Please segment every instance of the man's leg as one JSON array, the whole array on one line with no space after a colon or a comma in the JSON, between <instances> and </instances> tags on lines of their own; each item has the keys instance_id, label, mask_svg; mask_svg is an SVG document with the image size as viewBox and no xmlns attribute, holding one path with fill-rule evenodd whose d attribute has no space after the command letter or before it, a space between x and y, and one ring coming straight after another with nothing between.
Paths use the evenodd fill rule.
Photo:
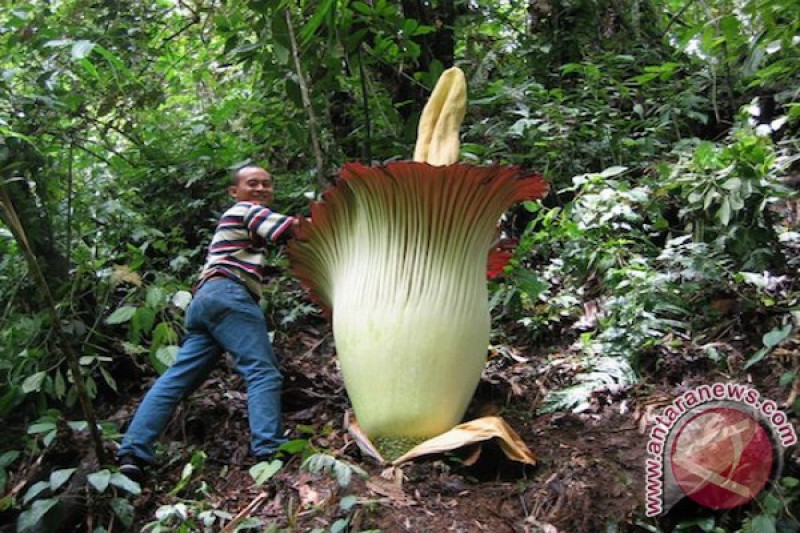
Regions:
<instances>
[{"instance_id":1,"label":"man's leg","mask_svg":"<svg viewBox=\"0 0 800 533\"><path fill-rule=\"evenodd\" d=\"M175 363L159 378L143 399L123 439L118 455L122 457L128 455L149 463L154 459L153 445L165 428L180 400L187 396L208 376L218 360L221 351L210 335L201 329L192 329L192 312L191 305L187 317L188 334L178 353Z\"/></svg>"},{"instance_id":2,"label":"man's leg","mask_svg":"<svg viewBox=\"0 0 800 533\"><path fill-rule=\"evenodd\" d=\"M248 415L252 438L251 449L254 455L263 456L275 451L277 447L285 441L281 419L281 393L282 379L277 360L272 349L265 320L262 311L243 286L234 283L230 295L234 300L229 311L216 323L207 325L218 343L232 355L238 371L242 374L246 382L248 397Z\"/></svg>"}]
</instances>

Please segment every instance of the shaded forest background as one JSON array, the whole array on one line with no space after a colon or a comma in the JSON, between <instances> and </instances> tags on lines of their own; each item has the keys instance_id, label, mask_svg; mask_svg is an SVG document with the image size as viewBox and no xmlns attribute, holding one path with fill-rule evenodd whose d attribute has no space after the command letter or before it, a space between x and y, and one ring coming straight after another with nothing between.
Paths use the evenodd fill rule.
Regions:
<instances>
[{"instance_id":1,"label":"shaded forest background","mask_svg":"<svg viewBox=\"0 0 800 533\"><path fill-rule=\"evenodd\" d=\"M504 217L503 230L519 244L502 278L489 281L494 330L490 364L526 369L516 387L537 391L527 411L540 414L597 412L599 390L606 405L660 388L679 391L690 375L719 380L720 373L766 383L796 424L800 415L799 286L800 4L794 0L536 0L526 2L441 0L195 1L5 1L0 12L0 329L0 516L24 532L46 522L77 465L54 461L47 472L32 465L69 434L92 449L85 420L97 417L102 435L94 434L95 455L103 456L80 499L92 502L80 526L96 532L149 524L152 531L203 531L201 513L212 531L269 527L264 519L232 520L233 515L184 492L201 468L197 452L188 460L173 449L167 462L182 465L177 478L143 517L131 503L141 490L116 477L108 455L124 421L113 415L173 359L182 331L182 314L216 220L229 201L225 192L231 169L246 163L265 165L276 179L276 211L305 214L346 161L380 162L411 157L420 112L441 71L456 64L468 75L469 107L462 131L462 160L478 164L514 164L539 172L552 186L544 202L523 204ZM731 519L690 515L673 524L645 518L641 509L626 516L601 517L616 528L728 530L796 531L800 480L787 474L774 495ZM324 319L293 279L282 247L270 251L271 280L265 288L266 309L278 346L294 346L302 333L313 347L329 341ZM337 500L325 530L358 530L354 510L366 508L345 496ZM306 530L287 513L272 530ZM321 436L317 426L300 440ZM317 443L297 453L325 450Z\"/></svg>"}]
</instances>

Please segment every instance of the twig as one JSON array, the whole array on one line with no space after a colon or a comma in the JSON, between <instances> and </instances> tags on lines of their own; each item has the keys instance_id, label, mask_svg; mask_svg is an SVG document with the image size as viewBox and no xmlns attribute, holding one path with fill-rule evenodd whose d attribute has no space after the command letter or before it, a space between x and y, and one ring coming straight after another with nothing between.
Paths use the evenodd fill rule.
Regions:
<instances>
[{"instance_id":1,"label":"twig","mask_svg":"<svg viewBox=\"0 0 800 533\"><path fill-rule=\"evenodd\" d=\"M357 48L358 54L360 82L362 95L362 103L365 120L366 129L365 150L364 154L367 164L371 165L372 161L371 144L371 122L369 100L367 90L365 68L364 70L362 51L363 43L360 43Z\"/></svg>"},{"instance_id":2,"label":"twig","mask_svg":"<svg viewBox=\"0 0 800 533\"><path fill-rule=\"evenodd\" d=\"M692 4L695 0L688 0L686 4L670 19L665 29L662 34L662 40L666 36L670 29L673 23L675 23L684 13Z\"/></svg>"},{"instance_id":3,"label":"twig","mask_svg":"<svg viewBox=\"0 0 800 533\"><path fill-rule=\"evenodd\" d=\"M234 531L239 522L248 517L259 507L262 505L269 495L267 491L263 491L254 499L241 511L222 529L221 533L230 533Z\"/></svg>"},{"instance_id":4,"label":"twig","mask_svg":"<svg viewBox=\"0 0 800 533\"><path fill-rule=\"evenodd\" d=\"M330 184L325 177L323 155L318 136L317 126L317 122L310 97L308 86L304 77L300 61L299 52L292 24L291 16L288 9L284 10L296 73L304 107L308 116L312 148L316 159L317 181L322 187L326 187Z\"/></svg>"}]
</instances>

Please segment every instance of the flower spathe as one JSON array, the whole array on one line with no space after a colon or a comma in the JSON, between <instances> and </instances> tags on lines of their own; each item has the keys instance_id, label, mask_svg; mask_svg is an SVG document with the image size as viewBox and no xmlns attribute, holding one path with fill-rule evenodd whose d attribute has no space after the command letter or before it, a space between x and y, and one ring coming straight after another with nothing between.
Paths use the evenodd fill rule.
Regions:
<instances>
[{"instance_id":1,"label":"flower spathe","mask_svg":"<svg viewBox=\"0 0 800 533\"><path fill-rule=\"evenodd\" d=\"M351 162L343 167L339 182L325 193L323 202L312 205L311 222L302 221L299 236L288 247L294 271L318 302L332 314L334 336L346 387L359 423L370 437L399 437L426 438L441 434L460 422L477 385L486 360L490 329L486 272L488 252L494 238L498 219L513 203L543 197L548 185L537 176L525 173L516 167L457 164L438 166L417 162L395 162L375 168Z\"/></svg>"}]
</instances>

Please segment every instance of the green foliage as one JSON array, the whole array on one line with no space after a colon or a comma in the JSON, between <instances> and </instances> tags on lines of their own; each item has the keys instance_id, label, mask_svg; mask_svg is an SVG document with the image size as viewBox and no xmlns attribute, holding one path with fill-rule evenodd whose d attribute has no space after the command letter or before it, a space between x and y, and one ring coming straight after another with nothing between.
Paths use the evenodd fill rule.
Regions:
<instances>
[{"instance_id":1,"label":"green foliage","mask_svg":"<svg viewBox=\"0 0 800 533\"><path fill-rule=\"evenodd\" d=\"M183 289L174 292L174 285L154 285L134 290L128 295L128 299L105 319L105 323L111 326L125 324L128 328L128 339L124 346L125 350L132 355L144 352L149 354L149 360L158 373L163 373L174 362L178 348L177 344L182 327L182 312L191 300L191 294ZM141 300L138 306L133 304L137 300Z\"/></svg>"},{"instance_id":2,"label":"green foliage","mask_svg":"<svg viewBox=\"0 0 800 533\"><path fill-rule=\"evenodd\" d=\"M319 196L310 128L292 52L289 22L298 41L300 66L317 118L326 174L333 176L343 161L400 159L412 153L418 110L441 71L454 60L469 76L470 105L463 132L462 157L471 162L517 164L542 173L554 186L546 205L529 204L508 219L520 244L502 280L491 282L492 313L502 327L493 334L560 346L574 340L579 357L571 385L550 397L546 408L580 408L597 387L627 386L643 366L680 345L703 348L733 321L711 305L719 298L735 300L738 312L759 317L747 366L756 370L789 331L788 314L797 319L797 222L787 178L797 174L800 70L800 4L791 0L498 2L274 1L194 4L167 2L28 1L0 11L0 186L9 191L57 297L62 326L80 357L80 370L95 402L122 390L125 362L164 371L174 356L187 292L202 261L215 220L227 203L228 170L242 163L264 163L277 178L276 211L308 213L306 195ZM0 234L0 419L31 415L26 441L11 447L32 452L55 441L62 418L73 420L77 394L18 246L2 220ZM278 336L315 315L317 310L288 278L286 260L278 250L268 259L275 275L265 288L268 320ZM216 531L231 517L203 501L165 505L148 528L154 531ZM117 494L110 471L89 474L90 483L123 523L133 515L127 499ZM59 511L48 481L42 492L25 504L23 526L31 527ZM346 480L349 466L313 455L317 450L302 438L296 449L310 467ZM750 531L780 529L785 519L771 499L746 522ZM350 528L357 504L343 497L335 528ZM203 466L196 460L180 481L184 492L196 483ZM0 488L15 463L8 453L0 456ZM689 527L712 530L722 525L706 519ZM797 372L783 374L780 385L789 387ZM237 529L265 527L242 520ZM0 510L19 503L0 499Z\"/></svg>"},{"instance_id":3,"label":"green foliage","mask_svg":"<svg viewBox=\"0 0 800 533\"><path fill-rule=\"evenodd\" d=\"M358 476L366 478L367 474L364 470L357 466L324 453L316 453L308 457L303 463L301 467L314 474L328 474L333 475L340 487L345 489L349 486L354 474Z\"/></svg>"},{"instance_id":4,"label":"green foliage","mask_svg":"<svg viewBox=\"0 0 800 533\"><path fill-rule=\"evenodd\" d=\"M48 480L38 481L29 487L23 496L21 503L24 508L18 519L17 528L18 533L53 529L58 518L58 511L63 498L69 497L63 492L78 468L64 468L51 471ZM140 485L122 474L104 469L87 475L86 480L94 492L94 503L99 507L107 507L125 527L129 527L133 519L133 507L127 499L141 494Z\"/></svg>"},{"instance_id":5,"label":"green foliage","mask_svg":"<svg viewBox=\"0 0 800 533\"><path fill-rule=\"evenodd\" d=\"M742 268L748 270L762 270L777 262L777 237L768 207L787 193L777 179L785 169L776 159L775 151L768 139L743 130L736 133L731 141L720 146L710 142L700 142L692 149L685 151L674 165L663 167L663 179L667 189L679 198L681 203L680 215L685 224L685 231L690 232L698 242L717 240Z\"/></svg>"}]
</instances>

